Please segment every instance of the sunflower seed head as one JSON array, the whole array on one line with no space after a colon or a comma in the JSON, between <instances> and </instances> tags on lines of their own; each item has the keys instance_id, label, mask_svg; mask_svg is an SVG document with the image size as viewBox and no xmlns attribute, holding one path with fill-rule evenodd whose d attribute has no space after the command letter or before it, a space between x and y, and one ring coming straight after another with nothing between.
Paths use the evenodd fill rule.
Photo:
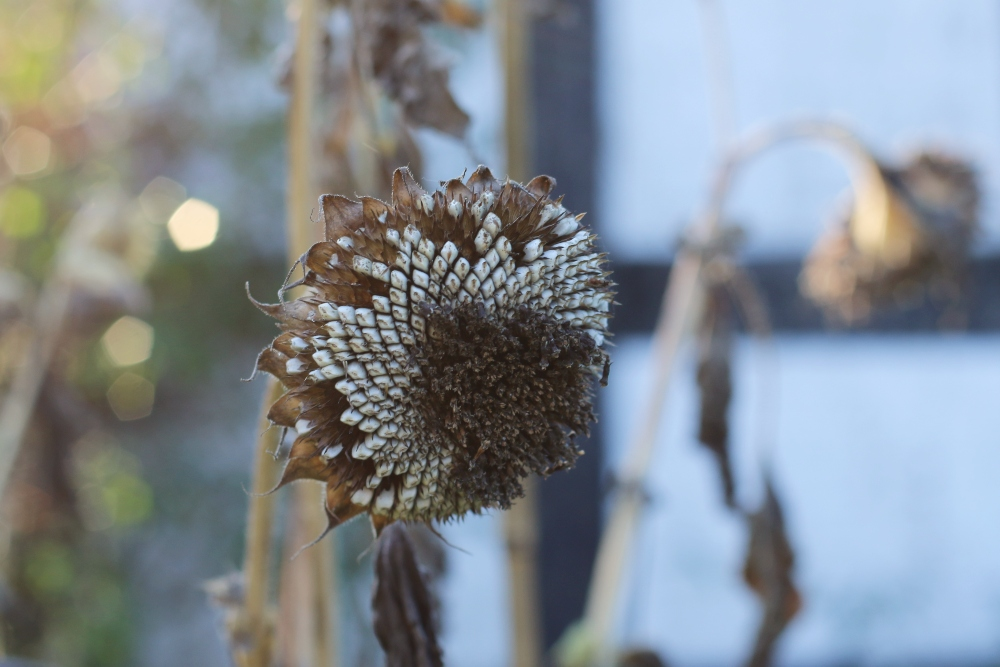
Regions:
<instances>
[{"instance_id":1,"label":"sunflower seed head","mask_svg":"<svg viewBox=\"0 0 1000 667\"><path fill-rule=\"evenodd\" d=\"M279 378L289 391L271 407L271 421L295 428L298 434L282 481L310 478L327 482L327 506L332 526L362 512L370 515L378 529L396 520L444 520L493 507L506 507L522 493L521 478L572 466L580 452L571 440L592 422L592 380L602 375L608 356L600 347L608 334L608 307L614 296L602 257L593 246L595 238L547 194L555 182L542 176L525 185L499 182L482 166L465 182L450 180L439 194L426 194L405 169L395 173L391 207L367 197L359 203L336 197L321 198L329 240L316 244L305 257L307 295L280 307L264 307L286 330L260 356L259 367Z\"/></svg>"}]
</instances>

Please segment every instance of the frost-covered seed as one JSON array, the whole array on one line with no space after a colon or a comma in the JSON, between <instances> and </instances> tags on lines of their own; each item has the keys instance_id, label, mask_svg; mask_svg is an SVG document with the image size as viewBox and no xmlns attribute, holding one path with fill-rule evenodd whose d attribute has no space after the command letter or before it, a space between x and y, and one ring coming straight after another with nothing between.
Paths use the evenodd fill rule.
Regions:
<instances>
[{"instance_id":1,"label":"frost-covered seed","mask_svg":"<svg viewBox=\"0 0 1000 667\"><path fill-rule=\"evenodd\" d=\"M457 218L462 215L463 210L463 206L460 200L454 199L448 203L447 209L449 213L453 217Z\"/></svg>"},{"instance_id":2,"label":"frost-covered seed","mask_svg":"<svg viewBox=\"0 0 1000 667\"><path fill-rule=\"evenodd\" d=\"M444 258L446 262L450 265L458 258L459 254L457 247L453 242L449 241L442 246L440 253L440 256Z\"/></svg>"},{"instance_id":3,"label":"frost-covered seed","mask_svg":"<svg viewBox=\"0 0 1000 667\"><path fill-rule=\"evenodd\" d=\"M334 363L334 359L333 356L329 350L319 350L312 355L312 357L319 366L326 366Z\"/></svg>"},{"instance_id":4,"label":"frost-covered seed","mask_svg":"<svg viewBox=\"0 0 1000 667\"><path fill-rule=\"evenodd\" d=\"M348 395L358 390L358 385L353 381L349 379L344 379L335 383L335 387L341 394Z\"/></svg>"},{"instance_id":5,"label":"frost-covered seed","mask_svg":"<svg viewBox=\"0 0 1000 667\"><path fill-rule=\"evenodd\" d=\"M365 275L371 275L372 269L372 261L359 255L355 255L353 258L353 266L354 270Z\"/></svg>"},{"instance_id":6,"label":"frost-covered seed","mask_svg":"<svg viewBox=\"0 0 1000 667\"><path fill-rule=\"evenodd\" d=\"M375 509L386 511L392 508L395 497L395 492L391 489L386 489L377 496L375 500Z\"/></svg>"},{"instance_id":7,"label":"frost-covered seed","mask_svg":"<svg viewBox=\"0 0 1000 667\"><path fill-rule=\"evenodd\" d=\"M399 270L392 270L390 276L390 282L392 286L398 289L405 290L407 286L408 282L407 276Z\"/></svg>"},{"instance_id":8,"label":"frost-covered seed","mask_svg":"<svg viewBox=\"0 0 1000 667\"><path fill-rule=\"evenodd\" d=\"M289 342L290 347L296 352L302 352L309 349L310 345L307 341L300 337L292 337Z\"/></svg>"},{"instance_id":9,"label":"frost-covered seed","mask_svg":"<svg viewBox=\"0 0 1000 667\"><path fill-rule=\"evenodd\" d=\"M335 321L340 319L339 314L334 304L328 303L322 303L317 306L317 312L322 319L326 321Z\"/></svg>"},{"instance_id":10,"label":"frost-covered seed","mask_svg":"<svg viewBox=\"0 0 1000 667\"><path fill-rule=\"evenodd\" d=\"M464 257L457 260L453 269L456 275L463 281L471 268L468 261Z\"/></svg>"},{"instance_id":11,"label":"frost-covered seed","mask_svg":"<svg viewBox=\"0 0 1000 667\"><path fill-rule=\"evenodd\" d=\"M434 258L436 245L430 239L422 238L418 244L417 249L419 253L429 258Z\"/></svg>"},{"instance_id":12,"label":"frost-covered seed","mask_svg":"<svg viewBox=\"0 0 1000 667\"><path fill-rule=\"evenodd\" d=\"M430 283L428 274L421 271L414 271L412 275L413 281L416 285L424 289L428 288Z\"/></svg>"},{"instance_id":13,"label":"frost-covered seed","mask_svg":"<svg viewBox=\"0 0 1000 667\"><path fill-rule=\"evenodd\" d=\"M488 213L484 219L482 229L486 230L492 238L498 234L502 224L500 218L494 213Z\"/></svg>"},{"instance_id":14,"label":"frost-covered seed","mask_svg":"<svg viewBox=\"0 0 1000 667\"><path fill-rule=\"evenodd\" d=\"M343 446L338 444L339 445L327 446L321 451L320 455L324 460L329 461L339 455L343 450Z\"/></svg>"},{"instance_id":15,"label":"frost-covered seed","mask_svg":"<svg viewBox=\"0 0 1000 667\"><path fill-rule=\"evenodd\" d=\"M350 362L347 367L347 375L356 380L366 378L367 374L363 365L359 362Z\"/></svg>"},{"instance_id":16,"label":"frost-covered seed","mask_svg":"<svg viewBox=\"0 0 1000 667\"><path fill-rule=\"evenodd\" d=\"M556 226L554 232L558 236L565 236L574 233L579 229L580 225L578 221L573 217L567 214Z\"/></svg>"},{"instance_id":17,"label":"frost-covered seed","mask_svg":"<svg viewBox=\"0 0 1000 667\"><path fill-rule=\"evenodd\" d=\"M399 289L395 288L390 288L390 300L395 304L399 306L404 306L408 304L408 300L405 292Z\"/></svg>"},{"instance_id":18,"label":"frost-covered seed","mask_svg":"<svg viewBox=\"0 0 1000 667\"><path fill-rule=\"evenodd\" d=\"M370 458L374 452L370 449L362 441L353 447L351 453L353 458L362 460Z\"/></svg>"},{"instance_id":19,"label":"frost-covered seed","mask_svg":"<svg viewBox=\"0 0 1000 667\"><path fill-rule=\"evenodd\" d=\"M364 417L360 412L353 408L349 408L343 412L340 418L340 421L348 425L357 425Z\"/></svg>"},{"instance_id":20,"label":"frost-covered seed","mask_svg":"<svg viewBox=\"0 0 1000 667\"><path fill-rule=\"evenodd\" d=\"M286 373L293 375L301 374L307 366L306 362L296 357L286 360Z\"/></svg>"},{"instance_id":21,"label":"frost-covered seed","mask_svg":"<svg viewBox=\"0 0 1000 667\"><path fill-rule=\"evenodd\" d=\"M346 338L330 338L328 341L329 348L335 352L345 352L350 350L350 346Z\"/></svg>"},{"instance_id":22,"label":"frost-covered seed","mask_svg":"<svg viewBox=\"0 0 1000 667\"><path fill-rule=\"evenodd\" d=\"M418 198L417 203L418 207L425 213L429 215L433 210L434 206L434 202L433 197L429 194L423 194Z\"/></svg>"},{"instance_id":23,"label":"frost-covered seed","mask_svg":"<svg viewBox=\"0 0 1000 667\"><path fill-rule=\"evenodd\" d=\"M356 311L356 316L357 324L362 327L375 327L375 314L373 310L365 308L358 308Z\"/></svg>"},{"instance_id":24,"label":"frost-covered seed","mask_svg":"<svg viewBox=\"0 0 1000 667\"><path fill-rule=\"evenodd\" d=\"M380 424L378 420L371 416L367 417L358 424L358 428L362 431L369 433L374 432L379 428Z\"/></svg>"},{"instance_id":25,"label":"frost-covered seed","mask_svg":"<svg viewBox=\"0 0 1000 667\"><path fill-rule=\"evenodd\" d=\"M372 277L384 282L389 282L389 268L386 264L379 262L373 262L372 264L371 273Z\"/></svg>"},{"instance_id":26,"label":"frost-covered seed","mask_svg":"<svg viewBox=\"0 0 1000 667\"><path fill-rule=\"evenodd\" d=\"M476 250L481 254L485 253L489 249L492 242L492 236L484 227L479 230L474 240Z\"/></svg>"},{"instance_id":27,"label":"frost-covered seed","mask_svg":"<svg viewBox=\"0 0 1000 667\"><path fill-rule=\"evenodd\" d=\"M415 226L411 224L406 227L403 234L403 238L411 244L417 244L421 237L421 233Z\"/></svg>"},{"instance_id":28,"label":"frost-covered seed","mask_svg":"<svg viewBox=\"0 0 1000 667\"><path fill-rule=\"evenodd\" d=\"M371 502L373 495L373 490L366 488L362 488L353 493L351 500L352 503L360 506L368 506Z\"/></svg>"},{"instance_id":29,"label":"frost-covered seed","mask_svg":"<svg viewBox=\"0 0 1000 667\"><path fill-rule=\"evenodd\" d=\"M528 262L532 262L542 255L542 243L540 239L535 239L525 245L524 252L524 261Z\"/></svg>"},{"instance_id":30,"label":"frost-covered seed","mask_svg":"<svg viewBox=\"0 0 1000 667\"><path fill-rule=\"evenodd\" d=\"M354 307L347 305L336 307L340 317L340 320L346 324L356 324L356 319Z\"/></svg>"},{"instance_id":31,"label":"frost-covered seed","mask_svg":"<svg viewBox=\"0 0 1000 667\"><path fill-rule=\"evenodd\" d=\"M354 246L353 240L347 236L343 236L336 240L337 245L346 250L352 250Z\"/></svg>"},{"instance_id":32,"label":"frost-covered seed","mask_svg":"<svg viewBox=\"0 0 1000 667\"><path fill-rule=\"evenodd\" d=\"M324 378L330 380L342 377L346 374L344 370L339 364L332 364L319 369Z\"/></svg>"}]
</instances>

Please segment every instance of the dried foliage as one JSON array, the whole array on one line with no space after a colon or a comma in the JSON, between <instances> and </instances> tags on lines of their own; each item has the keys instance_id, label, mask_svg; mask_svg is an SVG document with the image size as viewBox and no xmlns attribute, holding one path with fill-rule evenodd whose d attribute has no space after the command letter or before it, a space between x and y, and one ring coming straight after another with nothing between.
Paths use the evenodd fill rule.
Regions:
<instances>
[{"instance_id":1,"label":"dried foliage","mask_svg":"<svg viewBox=\"0 0 1000 667\"><path fill-rule=\"evenodd\" d=\"M370 0L363 3L359 19L360 29L358 34L360 54L371 65L372 73L387 95L401 106L406 121L413 126L430 127L459 138L463 137L469 122L469 117L456 103L448 88L448 73L443 59L425 38L422 29L426 25L440 21L442 17L441 3L430 0Z\"/></svg>"},{"instance_id":2,"label":"dried foliage","mask_svg":"<svg viewBox=\"0 0 1000 667\"><path fill-rule=\"evenodd\" d=\"M386 667L439 667L443 664L442 651L437 640L438 620L438 604L431 591L428 579L418 563L414 546L405 525L395 524L384 530L377 543L375 558L375 580L372 598L373 621L376 635L386 655Z\"/></svg>"},{"instance_id":3,"label":"dried foliage","mask_svg":"<svg viewBox=\"0 0 1000 667\"><path fill-rule=\"evenodd\" d=\"M666 667L666 664L656 652L646 649L633 649L622 653L617 657L616 667Z\"/></svg>"},{"instance_id":4,"label":"dried foliage","mask_svg":"<svg viewBox=\"0 0 1000 667\"><path fill-rule=\"evenodd\" d=\"M317 164L317 178L325 190L343 192L366 191L383 198L389 194L392 172L403 165L420 172L421 156L411 133L414 128L430 127L460 139L465 137L469 116L458 106L448 87L447 59L428 37L427 27L445 25L468 28L478 27L481 17L465 3L445 0L377 0L373 2L335 3L323 42L324 51L320 98L324 119L321 130L322 159Z\"/></svg>"},{"instance_id":5,"label":"dried foliage","mask_svg":"<svg viewBox=\"0 0 1000 667\"><path fill-rule=\"evenodd\" d=\"M704 307L697 333L698 345L697 379L700 402L698 440L710 450L716 459L726 503L730 508L735 506L735 489L729 451L729 422L728 415L732 394L732 374L731 363L734 321L733 305L726 284L716 281L707 290Z\"/></svg>"},{"instance_id":6,"label":"dried foliage","mask_svg":"<svg viewBox=\"0 0 1000 667\"><path fill-rule=\"evenodd\" d=\"M761 509L747 517L750 529L750 537L743 572L744 579L761 601L764 608L755 643L751 656L747 662L748 667L765 667L770 664L775 644L784 629L801 608L801 599L792 578L794 555L786 533L782 510L771 481L767 477L765 499Z\"/></svg>"},{"instance_id":7,"label":"dried foliage","mask_svg":"<svg viewBox=\"0 0 1000 667\"><path fill-rule=\"evenodd\" d=\"M802 292L821 306L832 319L850 324L867 320L875 310L889 306L908 303L927 295L956 301L960 295L966 257L978 220L979 188L975 171L965 160L939 152L921 152L897 168L871 160L860 167L851 211L839 225L821 238L806 261L800 280Z\"/></svg>"}]
</instances>

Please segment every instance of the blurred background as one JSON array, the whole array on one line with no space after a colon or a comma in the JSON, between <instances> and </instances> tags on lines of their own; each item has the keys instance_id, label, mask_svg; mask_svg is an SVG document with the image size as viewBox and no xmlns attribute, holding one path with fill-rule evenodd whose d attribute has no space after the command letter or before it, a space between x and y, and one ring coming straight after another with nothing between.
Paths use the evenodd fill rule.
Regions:
<instances>
[{"instance_id":1,"label":"blurred background","mask_svg":"<svg viewBox=\"0 0 1000 667\"><path fill-rule=\"evenodd\" d=\"M820 304L799 293L800 271L825 233L842 225L853 171L812 142L788 142L745 162L734 182L724 222L741 227L745 241L734 257L769 313L773 335L761 343L736 323L727 445L738 507L750 512L763 503L765 469L781 502L800 603L772 656L777 665L1000 665L1000 269L1000 4L994 0L839 0L536 0L526 3L523 52L530 172L554 175L569 210L586 212L610 256L619 286L610 386L598 392L599 418L579 468L540 483L538 574L541 641L550 648L582 614L608 497L647 402L651 337L671 264L686 229L704 210L721 158L746 133L790 119L819 118L851 130L887 174L928 147L972 164L979 186L978 227L945 288L897 294L848 318L830 315L859 289ZM286 118L296 6L258 0L1 0L0 22L0 474L5 485L0 523L0 624L5 652L53 665L230 665L222 613L208 603L203 584L240 568L262 380L243 383L275 329L245 295L271 301L285 275ZM616 616L617 644L651 649L669 665L742 665L757 637L762 609L742 578L751 522L725 504L714 453L699 445L698 341L681 354L645 489L647 499ZM324 10L318 183L353 194L374 181L356 176L365 154L411 166L428 189L484 162L500 175L508 172L511 58L503 49L505 2L411 0L402 4L444 13L420 29L467 124L405 114L391 147L377 134L345 142L339 105L351 89L338 78L357 3L332 3ZM446 561L439 585L446 664L485 667L513 664L508 579L501 515L490 514L443 527ZM341 619L340 665L379 665L382 659L369 627L370 531L356 521L336 533Z\"/></svg>"}]
</instances>

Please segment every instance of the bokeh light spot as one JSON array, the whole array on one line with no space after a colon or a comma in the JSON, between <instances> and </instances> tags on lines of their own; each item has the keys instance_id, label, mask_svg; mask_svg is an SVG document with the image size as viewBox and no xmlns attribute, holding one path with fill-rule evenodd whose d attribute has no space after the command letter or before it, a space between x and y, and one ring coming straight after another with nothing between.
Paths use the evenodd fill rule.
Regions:
<instances>
[{"instance_id":1,"label":"bokeh light spot","mask_svg":"<svg viewBox=\"0 0 1000 667\"><path fill-rule=\"evenodd\" d=\"M137 318L129 316L123 316L109 327L101 339L102 345L106 353L116 366L128 366L144 362L150 357L154 342L154 331L152 326Z\"/></svg>"},{"instance_id":2,"label":"bokeh light spot","mask_svg":"<svg viewBox=\"0 0 1000 667\"><path fill-rule=\"evenodd\" d=\"M147 379L137 374L130 372L125 372L108 388L107 397L111 408L120 421L128 421L144 418L151 413L155 395L155 386Z\"/></svg>"},{"instance_id":3,"label":"bokeh light spot","mask_svg":"<svg viewBox=\"0 0 1000 667\"><path fill-rule=\"evenodd\" d=\"M212 244L215 240L218 232L219 222L219 212L216 207L202 200L191 198L183 203L173 214L168 221L168 231L172 240L178 249L182 251L192 251L204 248Z\"/></svg>"},{"instance_id":4,"label":"bokeh light spot","mask_svg":"<svg viewBox=\"0 0 1000 667\"><path fill-rule=\"evenodd\" d=\"M10 133L3 145L2 150L3 155L10 169L15 175L22 176L33 174L43 171L49 164L51 156L52 143L49 137L39 130L26 126L20 126Z\"/></svg>"},{"instance_id":5,"label":"bokeh light spot","mask_svg":"<svg viewBox=\"0 0 1000 667\"><path fill-rule=\"evenodd\" d=\"M26 48L32 51L41 52L51 51L61 44L65 33L66 23L66 17L50 2L35 0L27 8L16 22L14 32L19 42Z\"/></svg>"},{"instance_id":6,"label":"bokeh light spot","mask_svg":"<svg viewBox=\"0 0 1000 667\"><path fill-rule=\"evenodd\" d=\"M150 221L159 224L165 224L177 209L187 198L187 194L183 185L169 178L162 176L157 176L145 187L139 197L139 204L143 211Z\"/></svg>"},{"instance_id":7,"label":"bokeh light spot","mask_svg":"<svg viewBox=\"0 0 1000 667\"><path fill-rule=\"evenodd\" d=\"M93 104L107 100L118 92L122 83L122 74L117 64L110 55L100 52L95 52L83 59L70 74L77 92L85 104Z\"/></svg>"},{"instance_id":8,"label":"bokeh light spot","mask_svg":"<svg viewBox=\"0 0 1000 667\"><path fill-rule=\"evenodd\" d=\"M45 212L45 207L39 195L30 189L15 186L9 188L0 195L0 231L9 238L22 239L34 236L41 231Z\"/></svg>"}]
</instances>

